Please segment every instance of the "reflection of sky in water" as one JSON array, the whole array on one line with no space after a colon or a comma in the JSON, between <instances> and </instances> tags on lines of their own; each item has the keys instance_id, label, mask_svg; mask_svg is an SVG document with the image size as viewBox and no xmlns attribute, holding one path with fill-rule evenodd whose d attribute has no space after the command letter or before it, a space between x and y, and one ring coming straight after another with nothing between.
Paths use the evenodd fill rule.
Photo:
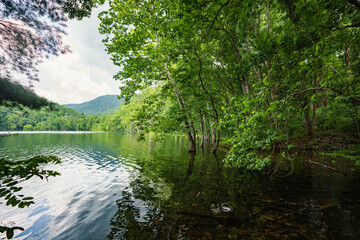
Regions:
<instances>
[{"instance_id":1,"label":"reflection of sky in water","mask_svg":"<svg viewBox=\"0 0 360 240\"><path fill-rule=\"evenodd\" d=\"M36 208L31 211L28 217L31 217L41 213L50 209L50 207L48 206L40 205L40 206ZM39 203L42 204L44 203Z\"/></svg>"},{"instance_id":2,"label":"reflection of sky in water","mask_svg":"<svg viewBox=\"0 0 360 240\"><path fill-rule=\"evenodd\" d=\"M29 240L33 239L42 240L49 239L49 235L48 231L49 229L48 225L53 218L55 216L47 215L41 215L39 219L35 221L31 227L26 229L20 234L15 238L19 238L26 237L23 239L27 239Z\"/></svg>"},{"instance_id":3,"label":"reflection of sky in water","mask_svg":"<svg viewBox=\"0 0 360 240\"><path fill-rule=\"evenodd\" d=\"M46 167L60 172L62 176L50 177L48 182L35 177L21 184L24 196L33 196L36 204L24 209L13 208L0 205L0 222L14 221L16 226L24 227L24 232L16 231L17 239L106 239L145 239L165 239L171 228L176 232L178 239L200 239L211 234L212 239L227 239L229 234L233 235L250 232L261 233L262 227L276 226L278 222L274 221L269 225L260 218L261 212L256 216L253 211L271 209L267 205L277 204L279 209L293 208L295 213L300 206L303 211L293 218L288 231L304 223L301 230L308 231L306 224L310 221L315 227L314 232L320 231L324 220L330 229L336 227L336 232L346 232L342 235L333 235L328 239L349 239L343 236L360 236L357 224L360 214L360 206L354 205L354 209L347 209L347 201L357 202L360 189L359 178L348 178L320 167L311 167L302 158L294 161L295 166L293 174L286 177L280 172L280 177L269 181L269 176L259 173L249 174L238 169L224 168L221 161L224 155L220 151L217 156L206 150L199 150L196 155L190 154L186 151L186 141L181 141L181 137L167 137L164 143L136 142L133 135L113 134L84 134L70 135L48 134L26 135L3 138L0 142L0 156L5 156L10 159L23 159L40 154L60 156L62 164ZM217 204L228 204L232 210L231 214L242 219L241 223L213 218L211 207ZM336 204L325 220L325 213L318 211L317 206ZM266 239L260 234L253 238ZM279 228L283 229L287 225L282 224ZM296 205L285 205L289 203Z\"/></svg>"},{"instance_id":4,"label":"reflection of sky in water","mask_svg":"<svg viewBox=\"0 0 360 240\"><path fill-rule=\"evenodd\" d=\"M62 176L52 177L43 181L35 177L20 184L24 189L20 192L26 196L33 196L35 203L28 208L21 209L8 207L0 204L0 222L13 221L17 225L25 228L25 232L16 231L15 236L20 239L103 239L109 231L110 220L116 210L116 200L120 192L129 184L131 173L136 165L134 161L133 152L119 151L120 143L114 139L109 139L105 134L83 135L38 135L23 135L4 138L0 143L0 155L13 159L24 159L28 157L42 154L59 156L63 161L60 165L47 167L60 172Z\"/></svg>"}]
</instances>

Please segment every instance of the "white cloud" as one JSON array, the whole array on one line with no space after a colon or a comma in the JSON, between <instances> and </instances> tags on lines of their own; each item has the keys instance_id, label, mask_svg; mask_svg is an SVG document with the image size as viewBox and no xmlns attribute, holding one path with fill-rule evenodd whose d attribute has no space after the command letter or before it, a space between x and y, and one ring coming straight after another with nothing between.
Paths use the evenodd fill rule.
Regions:
<instances>
[{"instance_id":1,"label":"white cloud","mask_svg":"<svg viewBox=\"0 0 360 240\"><path fill-rule=\"evenodd\" d=\"M40 83L35 83L34 89L37 94L50 100L61 104L70 103L79 103L91 100L99 96L107 94L119 94L118 83L111 77L116 73L117 69L112 63L109 56L105 52L104 47L101 41L101 36L98 32L99 21L96 16L100 10L96 10L90 19L85 19L81 21L77 21L73 20L68 23L68 36L63 40L70 45L73 53L47 59L39 66L39 73Z\"/></svg>"}]
</instances>

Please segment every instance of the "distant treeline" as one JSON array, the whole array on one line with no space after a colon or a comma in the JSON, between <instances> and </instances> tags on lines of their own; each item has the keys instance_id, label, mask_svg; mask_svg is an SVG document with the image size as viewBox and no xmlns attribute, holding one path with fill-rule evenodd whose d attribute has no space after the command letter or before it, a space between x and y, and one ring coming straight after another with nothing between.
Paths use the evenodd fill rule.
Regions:
<instances>
[{"instance_id":1,"label":"distant treeline","mask_svg":"<svg viewBox=\"0 0 360 240\"><path fill-rule=\"evenodd\" d=\"M32 109L19 104L15 107L4 106L0 106L0 130L3 131L88 131L93 130L94 126L99 124L99 118L95 116L86 116L83 114L69 108L53 103L53 107L44 107L40 109Z\"/></svg>"}]
</instances>

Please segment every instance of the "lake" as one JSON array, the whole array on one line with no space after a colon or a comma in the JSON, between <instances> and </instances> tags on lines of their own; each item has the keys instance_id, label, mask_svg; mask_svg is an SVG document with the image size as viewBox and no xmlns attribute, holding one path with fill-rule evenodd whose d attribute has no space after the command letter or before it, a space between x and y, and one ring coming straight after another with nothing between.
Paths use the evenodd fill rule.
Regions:
<instances>
[{"instance_id":1,"label":"lake","mask_svg":"<svg viewBox=\"0 0 360 240\"><path fill-rule=\"evenodd\" d=\"M360 231L358 225L360 218L360 184L359 173L351 171L352 163L344 160L335 159L331 168L327 164L326 157L309 154L297 154L289 161L278 156L273 159L273 166L276 172L246 172L239 169L223 166L224 153L219 151L215 156L209 149L199 150L196 155L188 153L186 137L178 136L167 136L164 142L153 143L150 136L145 142L136 142L136 136L118 133L66 134L39 134L24 134L2 138L0 142L0 157L16 160L25 159L38 155L54 155L62 158L62 164L45 167L60 172L60 176L50 177L48 181L34 177L21 183L23 195L34 197L35 204L23 209L15 208L0 204L0 225L13 225L23 227L24 231L16 231L14 239L188 239L360 239Z\"/></svg>"}]
</instances>

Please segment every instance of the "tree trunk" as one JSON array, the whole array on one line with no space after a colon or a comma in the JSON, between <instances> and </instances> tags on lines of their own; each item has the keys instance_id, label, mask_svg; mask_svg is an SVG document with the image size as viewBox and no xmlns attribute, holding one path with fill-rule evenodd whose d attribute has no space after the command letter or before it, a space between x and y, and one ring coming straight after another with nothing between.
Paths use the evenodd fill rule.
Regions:
<instances>
[{"instance_id":1,"label":"tree trunk","mask_svg":"<svg viewBox=\"0 0 360 240\"><path fill-rule=\"evenodd\" d=\"M315 129L317 120L317 103L313 103L315 104L312 104L313 115L312 122L312 128ZM315 74L314 85L316 87L318 87L318 77L321 78L322 78L323 75L319 73L319 76L316 72ZM318 89L315 94L316 97L318 93ZM319 71L320 73L320 70Z\"/></svg>"},{"instance_id":2,"label":"tree trunk","mask_svg":"<svg viewBox=\"0 0 360 240\"><path fill-rule=\"evenodd\" d=\"M317 105L315 102L312 106L313 112L312 127L314 130L316 126L317 116L317 111L316 113L317 109Z\"/></svg>"},{"instance_id":3,"label":"tree trunk","mask_svg":"<svg viewBox=\"0 0 360 240\"><path fill-rule=\"evenodd\" d=\"M219 124L219 120L218 113L216 109L213 97L207 90L203 82L201 74L202 72L202 63L201 59L197 54L195 49L195 54L198 59L200 67L198 76L202 87L204 91L209 97L211 105L213 110L214 116L214 122L215 120L217 127ZM212 151L215 153L218 147L218 143L216 138L216 128L211 129L213 130L212 135L213 133L213 143L217 143L215 146L215 149ZM219 136L218 136L219 138L221 137Z\"/></svg>"},{"instance_id":4,"label":"tree trunk","mask_svg":"<svg viewBox=\"0 0 360 240\"><path fill-rule=\"evenodd\" d=\"M189 150L187 151L192 152L196 152L196 146L195 141L194 141L190 132L187 132L187 134L189 142Z\"/></svg>"},{"instance_id":5,"label":"tree trunk","mask_svg":"<svg viewBox=\"0 0 360 240\"><path fill-rule=\"evenodd\" d=\"M216 142L216 128L212 128L212 143L215 144Z\"/></svg>"},{"instance_id":6,"label":"tree trunk","mask_svg":"<svg viewBox=\"0 0 360 240\"><path fill-rule=\"evenodd\" d=\"M309 100L307 96L305 96L304 101L303 107L304 111L304 119L306 130L308 136L312 136L314 133L313 129L313 125L311 122L310 115ZM302 89L305 90L306 88L306 74L305 72L303 77L302 84Z\"/></svg>"},{"instance_id":7,"label":"tree trunk","mask_svg":"<svg viewBox=\"0 0 360 240\"><path fill-rule=\"evenodd\" d=\"M217 135L215 146L215 147L212 152L212 153L216 153L217 150L219 146L219 144L221 137L221 132L219 129Z\"/></svg>"},{"instance_id":8,"label":"tree trunk","mask_svg":"<svg viewBox=\"0 0 360 240\"><path fill-rule=\"evenodd\" d=\"M204 146L204 137L205 137L204 133L204 129L203 118L201 109L199 109L200 126L201 130L201 134L202 134L201 138L201 142L200 147L203 148Z\"/></svg>"},{"instance_id":9,"label":"tree trunk","mask_svg":"<svg viewBox=\"0 0 360 240\"><path fill-rule=\"evenodd\" d=\"M354 106L355 116L355 121L358 135L359 139L360 137L360 132L359 123L358 112L356 103L354 103L353 106Z\"/></svg>"},{"instance_id":10,"label":"tree trunk","mask_svg":"<svg viewBox=\"0 0 360 240\"><path fill-rule=\"evenodd\" d=\"M206 121L207 129L207 142L209 143L211 140L211 132L210 125L210 121L207 117Z\"/></svg>"},{"instance_id":11,"label":"tree trunk","mask_svg":"<svg viewBox=\"0 0 360 240\"><path fill-rule=\"evenodd\" d=\"M174 81L168 68L167 63L164 63L165 68L169 79L172 85L178 101L179 103L180 108L183 114L185 127L186 129L190 147L189 148L189 152L196 152L195 136L194 138L191 133L191 129L189 124L188 119L184 106L181 96ZM158 33L156 32L157 45L161 45L160 44L158 36ZM163 56L164 58L166 57L164 56Z\"/></svg>"}]
</instances>

